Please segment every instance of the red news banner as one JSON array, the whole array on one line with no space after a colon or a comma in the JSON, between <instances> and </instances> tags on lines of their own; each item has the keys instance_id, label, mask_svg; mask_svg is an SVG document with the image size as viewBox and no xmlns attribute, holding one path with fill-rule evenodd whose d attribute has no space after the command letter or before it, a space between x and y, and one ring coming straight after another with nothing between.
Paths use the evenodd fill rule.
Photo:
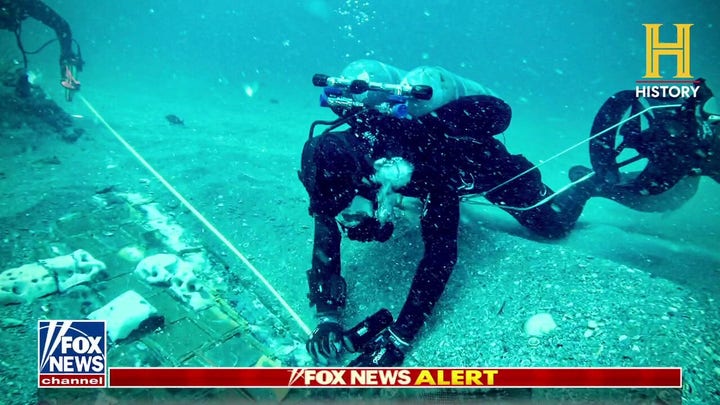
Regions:
<instances>
[{"instance_id":1,"label":"red news banner","mask_svg":"<svg viewBox=\"0 0 720 405\"><path fill-rule=\"evenodd\" d=\"M110 367L109 372L109 387L159 387L235 388L340 387L485 387L490 388L555 387L670 388L682 388L682 368L251 368L126 368Z\"/></svg>"}]
</instances>

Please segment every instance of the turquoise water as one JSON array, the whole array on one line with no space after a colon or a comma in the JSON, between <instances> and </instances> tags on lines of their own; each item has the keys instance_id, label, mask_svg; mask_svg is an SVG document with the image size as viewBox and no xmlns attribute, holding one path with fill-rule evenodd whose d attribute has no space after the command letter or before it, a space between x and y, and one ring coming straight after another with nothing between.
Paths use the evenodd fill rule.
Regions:
<instances>
[{"instance_id":1,"label":"turquoise water","mask_svg":"<svg viewBox=\"0 0 720 405\"><path fill-rule=\"evenodd\" d=\"M437 65L488 86L513 107L513 120L504 138L509 149L538 163L587 138L596 110L616 91L633 88L645 72L645 23L665 23L661 41L673 40L672 23L692 23L691 70L694 77L706 77L720 93L720 1L513 1L263 1L52 1L46 2L69 21L85 60L82 95L247 254L312 328L313 316L307 307L305 269L309 266L312 232L305 193L295 175L310 121L333 116L317 105L318 92L309 81L314 73L338 74L346 64L361 58L376 59L407 70L420 65ZM571 237L551 244L535 241L508 216L494 208L464 207L460 260L446 295L418 345L414 365L520 365L519 359L487 354L438 353L436 347L450 336L468 339L454 345L478 347L478 353L495 353L482 333L493 325L497 340L521 329L524 318L536 311L566 308L562 295L583 296L583 272L621 278L626 267L649 273L648 279L626 281L643 292L627 293L627 302L617 302L623 295L610 284L589 290L585 303L600 303L577 320L593 313L611 323L632 323L632 312L645 301L668 306L657 295L675 291L693 310L691 324L668 328L696 345L703 361L655 353L633 363L622 363L623 354L611 353L601 358L538 356L561 365L682 366L699 372L710 396L720 385L717 333L720 286L720 185L704 178L696 195L679 210L658 214L639 213L602 199L591 200ZM388 245L345 244L343 253L350 292L349 317L355 321L376 310L375 304L389 306L397 315L421 251L416 220L411 215ZM150 177L100 125L77 145L57 147L61 159L83 161L91 176L85 184L120 183L125 190L140 187L137 179ZM569 166L590 163L584 144L542 167L543 176L554 189L565 185ZM63 96L55 84L57 54L54 45L29 61L49 95L58 101ZM514 321L505 323L470 314L471 308L505 301ZM26 48L34 49L54 34L34 21L26 22L23 36ZM96 118L77 100L62 107L95 125ZM186 129L169 128L163 117L171 112L185 119ZM398 281L394 289L377 292L377 278ZM674 61L662 59L663 75L673 75ZM547 365L529 353L521 364ZM537 283L523 290L513 275ZM185 227L202 232L190 216L183 218ZM541 279L564 290L544 292ZM2 45L13 46L14 37L2 32ZM506 288L519 293L510 298L503 295L504 283L515 284ZM75 180L69 170L63 181L71 188ZM119 174L104 168L115 165L127 169ZM582 331L565 339L583 342ZM162 197L164 190L155 184L150 191ZM573 321L566 319L565 331L573 330ZM650 330L666 332L662 325ZM567 278L564 270L579 278Z\"/></svg>"},{"instance_id":2,"label":"turquoise water","mask_svg":"<svg viewBox=\"0 0 720 405\"><path fill-rule=\"evenodd\" d=\"M49 1L70 22L87 58L86 80L116 79L141 85L168 86L167 79L189 77L210 87L226 82L231 86L254 81L278 87L289 93L308 91L307 78L315 72L336 72L352 60L371 57L408 69L423 64L437 64L494 88L518 110L521 96L528 101L525 110L559 119L578 117L585 123L605 94L630 86L644 74L644 23L692 23L692 74L711 77L717 75L717 2L594 1L575 3L533 1L503 2L405 1L383 2L361 1L270 1L260 3L217 1L200 6L180 1L127 2L122 3L102 2L81 8L75 1ZM673 32L665 29L666 39L671 40Z\"/></svg>"}]
</instances>

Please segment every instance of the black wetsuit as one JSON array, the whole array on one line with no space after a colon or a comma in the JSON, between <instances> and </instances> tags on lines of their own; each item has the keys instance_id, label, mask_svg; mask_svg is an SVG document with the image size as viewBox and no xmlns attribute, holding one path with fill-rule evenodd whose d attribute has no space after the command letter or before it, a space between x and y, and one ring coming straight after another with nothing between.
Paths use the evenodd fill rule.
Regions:
<instances>
[{"instance_id":1,"label":"black wetsuit","mask_svg":"<svg viewBox=\"0 0 720 405\"><path fill-rule=\"evenodd\" d=\"M64 69L64 65L72 63L80 69L80 64L72 50L72 34L69 24L56 12L40 0L0 0L0 29L6 29L14 32L19 35L22 21L29 17L34 18L55 31L60 45L60 61L61 69ZM63 71L60 75L64 75ZM19 45L21 45L18 38Z\"/></svg>"},{"instance_id":2,"label":"black wetsuit","mask_svg":"<svg viewBox=\"0 0 720 405\"><path fill-rule=\"evenodd\" d=\"M412 120L363 113L352 121L350 130L342 132L330 132L311 139L305 145L300 176L310 196L310 213L315 217L315 232L312 269L308 271L311 305L315 305L319 313L336 310L345 304L344 283L341 276L340 244L341 234L334 217L358 194L374 199L366 181L373 173L373 162L380 158L401 157L415 165L410 183L398 192L404 195L421 198L425 205L421 223L424 253L413 279L409 294L393 328L397 335L409 342L414 338L442 293L456 263L460 197L465 194L481 193L532 167L531 163L521 155L512 155L494 136L504 131L510 123L511 108L500 99L489 96L474 96L460 99L418 119ZM542 183L540 172L536 169L485 196L499 206L530 207L552 191ZM567 218L547 204L525 211L508 210L520 223L546 238L563 237L577 218Z\"/></svg>"}]
</instances>

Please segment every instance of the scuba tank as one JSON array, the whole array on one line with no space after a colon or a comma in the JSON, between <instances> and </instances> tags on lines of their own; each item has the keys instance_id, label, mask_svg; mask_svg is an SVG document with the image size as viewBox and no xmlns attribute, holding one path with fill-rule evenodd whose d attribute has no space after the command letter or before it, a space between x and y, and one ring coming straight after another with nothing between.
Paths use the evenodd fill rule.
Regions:
<instances>
[{"instance_id":1,"label":"scuba tank","mask_svg":"<svg viewBox=\"0 0 720 405\"><path fill-rule=\"evenodd\" d=\"M345 68L340 76L335 77L322 74L314 74L312 81L316 87L324 87L320 99L320 106L329 107L339 115L343 116L348 110L367 109L374 110L386 115L391 115L398 118L403 118L407 116L407 100L414 98L429 100L432 96L432 89L428 86L404 85L400 84L407 72L393 66L375 60L363 59L352 62Z\"/></svg>"},{"instance_id":2,"label":"scuba tank","mask_svg":"<svg viewBox=\"0 0 720 405\"><path fill-rule=\"evenodd\" d=\"M399 68L374 60L366 59L363 59L352 62L342 70L341 77L352 80L360 80L370 83L381 83L398 84L408 72ZM367 106L377 106L387 101L387 93L370 90L359 94L353 94L352 97L356 102L361 102Z\"/></svg>"},{"instance_id":3,"label":"scuba tank","mask_svg":"<svg viewBox=\"0 0 720 405\"><path fill-rule=\"evenodd\" d=\"M407 71L372 59L362 59L352 62L346 66L339 77L316 74L313 78L313 85L325 88L321 98L321 105L338 108L368 108L401 118L406 116L419 117L435 110L463 96L482 95L496 96L491 90L474 81L460 76L440 67L423 66Z\"/></svg>"},{"instance_id":4,"label":"scuba tank","mask_svg":"<svg viewBox=\"0 0 720 405\"><path fill-rule=\"evenodd\" d=\"M338 77L318 73L314 75L312 81L314 86L323 88L320 98L320 106L331 108L341 119L333 122L317 121L311 125L309 137L313 137L316 124L331 125L324 131L329 131L349 121L352 115L362 110L374 110L381 114L398 118L418 118L466 96L480 96L497 97L491 90L476 82L452 73L441 67L421 66L408 72L393 66L372 59L362 59L349 63ZM478 101L473 99L467 109L476 110L477 114L470 116L464 106L457 106L438 118L448 120L464 128L459 132L488 133L495 136L507 127L510 115L508 110L508 122L503 125L493 125L493 128L478 128L477 123L486 121L484 115L486 109L481 106L478 111ZM458 111L468 117L457 116Z\"/></svg>"},{"instance_id":5,"label":"scuba tank","mask_svg":"<svg viewBox=\"0 0 720 405\"><path fill-rule=\"evenodd\" d=\"M432 97L428 100L416 99L418 98L408 100L408 113L415 118L431 112L445 105L450 102L465 96L480 95L487 95L496 96L491 90L472 80L461 77L443 68L439 67L422 66L412 70L406 74L402 80L401 85L423 85L432 87Z\"/></svg>"}]
</instances>

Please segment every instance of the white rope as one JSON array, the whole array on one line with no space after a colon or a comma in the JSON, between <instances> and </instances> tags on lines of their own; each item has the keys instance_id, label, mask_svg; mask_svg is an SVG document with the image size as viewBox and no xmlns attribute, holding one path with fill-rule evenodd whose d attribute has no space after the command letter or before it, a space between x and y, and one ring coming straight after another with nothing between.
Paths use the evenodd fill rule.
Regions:
<instances>
[{"instance_id":1,"label":"white rope","mask_svg":"<svg viewBox=\"0 0 720 405\"><path fill-rule=\"evenodd\" d=\"M118 132L114 130L92 105L81 95L78 96L88 108L98 119L133 156L172 194L211 232L234 254L245 264L286 310L304 332L310 336L311 330L278 292L247 258L179 192L136 151Z\"/></svg>"}]
</instances>

